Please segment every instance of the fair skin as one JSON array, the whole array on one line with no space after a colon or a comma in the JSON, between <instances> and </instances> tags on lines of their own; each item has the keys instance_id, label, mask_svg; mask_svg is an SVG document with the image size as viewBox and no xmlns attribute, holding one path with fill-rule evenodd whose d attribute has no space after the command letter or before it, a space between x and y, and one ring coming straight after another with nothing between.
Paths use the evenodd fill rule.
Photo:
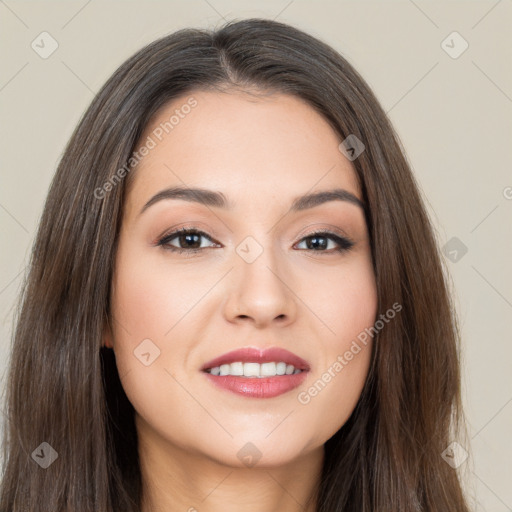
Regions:
<instances>
[{"instance_id":1,"label":"fair skin","mask_svg":"<svg viewBox=\"0 0 512 512\"><path fill-rule=\"evenodd\" d=\"M126 197L115 267L112 298L113 328L105 334L105 344L113 349L123 387L134 408L144 489L143 512L206 511L214 512L315 511L314 505L303 507L317 487L324 458L323 444L346 422L358 401L369 369L371 341L306 404L298 400L299 393L307 391L348 350L358 334L373 325L377 311L377 297L368 232L362 208L347 200L332 200L301 211L289 212L293 199L305 194L342 188L363 200L352 163L337 149L342 139L317 112L301 100L280 93L259 98L238 92L193 92L166 105L146 128L142 143L192 95L198 103L139 163ZM243 347L283 347L306 360L311 367L301 387L272 398L245 397L213 386L199 369L204 363L224 353ZM159 200L140 213L147 201L160 191L172 186L197 187L221 192L233 206L232 210L181 199ZM177 248L201 247L200 252L178 254L155 244L157 240L185 225L207 233L194 244L177 236L166 245ZM143 364L133 353L145 338L161 351L150 365ZM238 455L250 441L262 455L251 468ZM354 242L350 249L339 253L340 244L329 236L310 237L314 231L329 231ZM239 244L261 254L249 264L236 250ZM245 246L245 238L252 237L253 245Z\"/></svg>"}]
</instances>

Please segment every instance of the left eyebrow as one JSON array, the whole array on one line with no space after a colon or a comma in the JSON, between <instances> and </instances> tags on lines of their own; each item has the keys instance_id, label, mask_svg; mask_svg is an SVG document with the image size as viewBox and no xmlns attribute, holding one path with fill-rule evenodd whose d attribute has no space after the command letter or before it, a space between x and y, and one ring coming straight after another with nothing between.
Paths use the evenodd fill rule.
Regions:
<instances>
[{"instance_id":1,"label":"left eyebrow","mask_svg":"<svg viewBox=\"0 0 512 512\"><path fill-rule=\"evenodd\" d=\"M355 205L365 210L365 204L356 196L345 189L337 188L329 191L322 191L304 195L296 198L294 200L291 207L291 211L294 212L302 211L308 209L318 206L327 202L338 200L339 201L345 201Z\"/></svg>"},{"instance_id":2,"label":"left eyebrow","mask_svg":"<svg viewBox=\"0 0 512 512\"><path fill-rule=\"evenodd\" d=\"M197 202L208 206L232 210L234 205L227 200L226 196L220 192L201 188L179 187L170 187L159 192L149 199L142 208L139 214L140 215L152 205L162 200L179 199L192 202ZM331 201L345 201L357 206L365 210L365 204L356 196L345 189L337 188L332 190L316 192L300 196L293 200L290 210L293 212L297 212L312 208Z\"/></svg>"}]
</instances>

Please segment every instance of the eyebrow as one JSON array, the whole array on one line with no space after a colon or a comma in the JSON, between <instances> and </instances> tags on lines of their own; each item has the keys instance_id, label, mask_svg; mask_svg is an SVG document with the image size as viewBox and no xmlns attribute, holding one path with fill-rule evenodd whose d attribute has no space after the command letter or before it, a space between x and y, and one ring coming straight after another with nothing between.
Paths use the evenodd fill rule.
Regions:
<instances>
[{"instance_id":1,"label":"eyebrow","mask_svg":"<svg viewBox=\"0 0 512 512\"><path fill-rule=\"evenodd\" d=\"M200 203L207 206L231 210L233 209L233 203L229 202L224 194L216 191L199 188L181 187L177 186L164 189L157 193L146 202L139 214L140 215L151 206L160 201L165 200L178 199L187 201ZM341 201L348 202L366 210L365 204L360 199L350 192L341 188L337 188L331 190L312 193L297 197L293 200L290 212L296 212L303 211L331 201Z\"/></svg>"}]
</instances>

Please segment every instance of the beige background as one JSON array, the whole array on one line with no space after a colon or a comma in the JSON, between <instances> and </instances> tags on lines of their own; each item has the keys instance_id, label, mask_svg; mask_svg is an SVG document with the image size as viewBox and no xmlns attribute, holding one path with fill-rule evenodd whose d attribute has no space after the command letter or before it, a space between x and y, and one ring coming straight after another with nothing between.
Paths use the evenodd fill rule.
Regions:
<instances>
[{"instance_id":1,"label":"beige background","mask_svg":"<svg viewBox=\"0 0 512 512\"><path fill-rule=\"evenodd\" d=\"M503 512L512 510L512 438L512 335L512 174L511 170L512 100L512 4L511 0L442 2L422 1L235 1L221 0L166 1L137 1L29 2L0 0L0 29L2 49L0 67L1 151L0 226L2 238L0 281L0 345L2 390L8 361L13 308L48 187L69 135L95 94L120 63L145 44L176 29L191 26L212 28L229 19L259 16L294 24L334 46L358 69L372 87L396 127L425 197L442 246L456 236L468 249L457 261L447 260L455 288L464 341L464 395L473 451L463 466L468 476L468 488L477 498L476 510ZM53 54L44 60L30 46L46 30L60 45ZM441 44L455 30L470 46L457 58L450 57ZM445 43L459 50L462 41L451 37Z\"/></svg>"}]
</instances>

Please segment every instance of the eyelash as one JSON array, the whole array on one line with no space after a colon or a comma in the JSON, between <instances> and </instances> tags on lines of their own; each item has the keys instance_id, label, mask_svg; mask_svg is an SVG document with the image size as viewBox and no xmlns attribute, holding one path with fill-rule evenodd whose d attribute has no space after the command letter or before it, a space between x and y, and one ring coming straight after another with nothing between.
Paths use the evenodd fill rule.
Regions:
<instances>
[{"instance_id":1,"label":"eyelash","mask_svg":"<svg viewBox=\"0 0 512 512\"><path fill-rule=\"evenodd\" d=\"M164 250L168 250L179 254L184 253L197 253L207 248L180 248L168 245L171 240L181 235L193 234L206 238L212 242L214 241L205 233L199 230L192 228L182 228L162 237L162 238L157 241L156 245L161 246ZM320 237L322 236L330 239L337 243L339 247L333 250L319 250L307 249L305 250L320 253L333 254L333 252L341 253L348 252L355 244L349 239L328 231L316 231L303 238L299 241L301 242L309 238Z\"/></svg>"}]
</instances>

